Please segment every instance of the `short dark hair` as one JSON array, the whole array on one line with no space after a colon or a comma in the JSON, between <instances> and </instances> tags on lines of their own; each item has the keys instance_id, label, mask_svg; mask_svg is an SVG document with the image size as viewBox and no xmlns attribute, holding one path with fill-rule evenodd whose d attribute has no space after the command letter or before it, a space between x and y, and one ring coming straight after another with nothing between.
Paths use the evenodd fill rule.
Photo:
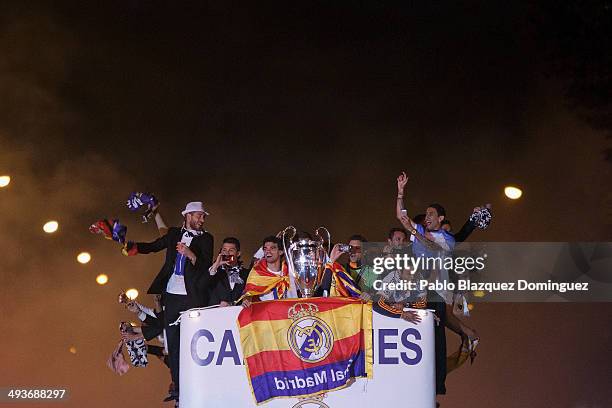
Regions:
<instances>
[{"instance_id":1,"label":"short dark hair","mask_svg":"<svg viewBox=\"0 0 612 408\"><path fill-rule=\"evenodd\" d=\"M429 205L428 208L433 208L437 211L438 215L438 216L442 216L446 217L446 212L443 206L437 203L433 203Z\"/></svg>"},{"instance_id":2,"label":"short dark hair","mask_svg":"<svg viewBox=\"0 0 612 408\"><path fill-rule=\"evenodd\" d=\"M413 218L413 222L416 224L421 224L424 220L426 216L425 214L418 214Z\"/></svg>"},{"instance_id":3,"label":"short dark hair","mask_svg":"<svg viewBox=\"0 0 612 408\"><path fill-rule=\"evenodd\" d=\"M234 244L236 248L237 251L240 251L240 242L237 238L233 237L227 237L223 239L222 244L228 243L229 244Z\"/></svg>"},{"instance_id":4,"label":"short dark hair","mask_svg":"<svg viewBox=\"0 0 612 408\"><path fill-rule=\"evenodd\" d=\"M388 236L389 239L393 239L392 238L395 232L402 232L405 236L406 240L408 238L408 234L406 230L403 228L395 227L390 229Z\"/></svg>"},{"instance_id":5,"label":"short dark hair","mask_svg":"<svg viewBox=\"0 0 612 408\"><path fill-rule=\"evenodd\" d=\"M359 234L355 234L351 236L350 236L348 240L349 242L352 240L357 240L363 242L368 242L368 240L363 236Z\"/></svg>"},{"instance_id":6,"label":"short dark hair","mask_svg":"<svg viewBox=\"0 0 612 408\"><path fill-rule=\"evenodd\" d=\"M265 238L264 239L262 243L262 247L266 245L264 244L269 242L277 244L278 248L281 250L283 250L283 244L281 239L275 236L272 236L272 235Z\"/></svg>"}]
</instances>

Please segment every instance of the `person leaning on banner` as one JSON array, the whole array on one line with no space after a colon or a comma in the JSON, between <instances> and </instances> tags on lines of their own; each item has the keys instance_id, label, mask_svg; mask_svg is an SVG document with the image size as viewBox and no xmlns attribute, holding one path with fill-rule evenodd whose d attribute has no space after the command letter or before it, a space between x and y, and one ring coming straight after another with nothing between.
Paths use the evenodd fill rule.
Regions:
<instances>
[{"instance_id":1,"label":"person leaning on banner","mask_svg":"<svg viewBox=\"0 0 612 408\"><path fill-rule=\"evenodd\" d=\"M355 282L350 273L347 272L346 268L339 263L337 261L344 252L342 248L343 244L336 244L332 249L329 261L325 265L317 290L315 292L315 296L344 297L348 297L361 298L361 291Z\"/></svg>"},{"instance_id":2,"label":"person leaning on banner","mask_svg":"<svg viewBox=\"0 0 612 408\"><path fill-rule=\"evenodd\" d=\"M233 237L228 237L223 240L221 249L215 261L209 270L211 276L213 276L211 286L211 295L210 304L215 305L219 304L222 307L236 304L242 295L249 272L249 269L243 267L242 261L240 258L240 243L238 239Z\"/></svg>"},{"instance_id":3,"label":"person leaning on banner","mask_svg":"<svg viewBox=\"0 0 612 408\"><path fill-rule=\"evenodd\" d=\"M260 301L291 298L296 298L300 297L298 293L294 279L288 272L288 267L284 259L284 252L282 248L282 240L274 236L269 236L264 239L262 244L263 258L256 261L248 276L244 293L241 298L243 307L249 307L253 301Z\"/></svg>"},{"instance_id":4,"label":"person leaning on banner","mask_svg":"<svg viewBox=\"0 0 612 408\"><path fill-rule=\"evenodd\" d=\"M209 306L209 289L211 278L208 270L212 264L213 244L213 236L203 229L204 219L209 214L204 208L202 202L190 202L182 212L184 219L183 228L171 227L166 234L152 242L127 243L124 251L127 255L146 254L166 250L165 262L149 288L148 294L162 294L162 303L165 308L165 325L170 365L173 381L176 385L174 398L178 401L179 386L180 330L179 325L170 325L178 319L181 312L191 308Z\"/></svg>"}]
</instances>

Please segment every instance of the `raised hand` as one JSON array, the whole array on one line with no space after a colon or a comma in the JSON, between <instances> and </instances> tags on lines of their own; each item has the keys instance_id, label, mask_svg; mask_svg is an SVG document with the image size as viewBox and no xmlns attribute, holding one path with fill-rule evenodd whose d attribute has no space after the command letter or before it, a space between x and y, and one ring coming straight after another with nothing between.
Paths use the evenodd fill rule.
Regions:
<instances>
[{"instance_id":1,"label":"raised hand","mask_svg":"<svg viewBox=\"0 0 612 408\"><path fill-rule=\"evenodd\" d=\"M216 272L220 266L227 265L229 265L229 261L223 261L222 259L222 255L223 254L219 253L216 259L211 268L216 274Z\"/></svg>"},{"instance_id":2,"label":"raised hand","mask_svg":"<svg viewBox=\"0 0 612 408\"><path fill-rule=\"evenodd\" d=\"M409 178L404 171L398 176L397 181L398 193L402 194L404 190Z\"/></svg>"},{"instance_id":3,"label":"raised hand","mask_svg":"<svg viewBox=\"0 0 612 408\"><path fill-rule=\"evenodd\" d=\"M402 215L399 220L404 227L405 228L412 233L412 232L415 228L413 226L411 220L408 216L404 215Z\"/></svg>"},{"instance_id":4,"label":"raised hand","mask_svg":"<svg viewBox=\"0 0 612 408\"><path fill-rule=\"evenodd\" d=\"M184 243L180 242L178 242L176 248L177 252L189 258L193 265L194 264L195 264L197 258L193 251L186 245Z\"/></svg>"},{"instance_id":5,"label":"raised hand","mask_svg":"<svg viewBox=\"0 0 612 408\"><path fill-rule=\"evenodd\" d=\"M330 254L330 260L332 263L337 261L337 260L343 253L340 249L340 245L342 244L336 244L332 249L331 253Z\"/></svg>"}]
</instances>

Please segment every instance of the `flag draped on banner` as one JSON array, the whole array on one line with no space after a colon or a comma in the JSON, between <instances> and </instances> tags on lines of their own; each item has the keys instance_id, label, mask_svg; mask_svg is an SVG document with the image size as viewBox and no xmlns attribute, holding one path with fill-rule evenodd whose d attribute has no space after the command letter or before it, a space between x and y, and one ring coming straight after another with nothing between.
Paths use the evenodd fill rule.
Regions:
<instances>
[{"instance_id":1,"label":"flag draped on banner","mask_svg":"<svg viewBox=\"0 0 612 408\"><path fill-rule=\"evenodd\" d=\"M329 263L325 264L325 270L330 269L332 276L330 291L330 296L335 297L339 296L344 297L350 297L359 298L361 294L360 290L349 273L345 269L342 265L337 262Z\"/></svg>"},{"instance_id":2,"label":"flag draped on banner","mask_svg":"<svg viewBox=\"0 0 612 408\"><path fill-rule=\"evenodd\" d=\"M372 377L372 305L356 299L342 298L304 298L257 302L242 311L238 317L241 342L249 381L257 404L279 397L304 397L328 392L346 387L351 378Z\"/></svg>"},{"instance_id":3,"label":"flag draped on banner","mask_svg":"<svg viewBox=\"0 0 612 408\"><path fill-rule=\"evenodd\" d=\"M262 259L256 262L248 276L243 295L242 295L241 299L248 296L255 296L264 294L276 289L278 298L282 299L290 284L289 274L287 264L283 261L281 269L281 274L277 275L269 271L268 271L266 259Z\"/></svg>"}]
</instances>

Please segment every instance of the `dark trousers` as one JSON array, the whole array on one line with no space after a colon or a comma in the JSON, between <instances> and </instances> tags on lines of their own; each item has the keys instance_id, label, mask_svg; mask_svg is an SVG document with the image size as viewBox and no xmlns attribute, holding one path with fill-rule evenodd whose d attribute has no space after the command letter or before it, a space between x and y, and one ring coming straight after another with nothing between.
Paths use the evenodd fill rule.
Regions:
<instances>
[{"instance_id":1,"label":"dark trousers","mask_svg":"<svg viewBox=\"0 0 612 408\"><path fill-rule=\"evenodd\" d=\"M435 360L436 376L436 394L441 395L446 394L445 382L447 373L446 356L446 337L445 333L446 319L446 306L444 300L435 292L430 291L428 294L428 301L427 308L434 310L436 315L439 319L439 322L434 323Z\"/></svg>"},{"instance_id":2,"label":"dark trousers","mask_svg":"<svg viewBox=\"0 0 612 408\"><path fill-rule=\"evenodd\" d=\"M166 293L164 294L165 316L166 340L168 347L168 360L171 372L172 380L175 385L175 391L178 395L179 385L179 372L180 350L180 324L171 326L169 325L177 320L181 312L189 309L187 300L187 296Z\"/></svg>"}]
</instances>

